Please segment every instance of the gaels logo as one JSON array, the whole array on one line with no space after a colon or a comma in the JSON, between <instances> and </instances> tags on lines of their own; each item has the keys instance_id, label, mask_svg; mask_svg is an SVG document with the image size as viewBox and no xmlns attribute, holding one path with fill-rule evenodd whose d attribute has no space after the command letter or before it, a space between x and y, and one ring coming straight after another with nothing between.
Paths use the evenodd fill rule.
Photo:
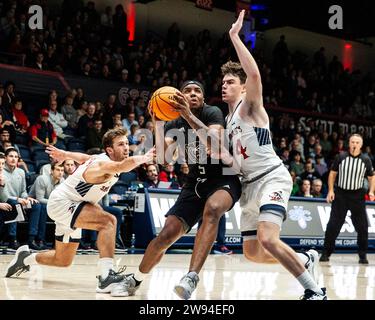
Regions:
<instances>
[{"instance_id":1,"label":"gaels logo","mask_svg":"<svg viewBox=\"0 0 375 320\"><path fill-rule=\"evenodd\" d=\"M74 203L72 203L68 209L68 211L70 214L74 214L73 213L76 207L76 204Z\"/></svg>"},{"instance_id":2,"label":"gaels logo","mask_svg":"<svg viewBox=\"0 0 375 320\"><path fill-rule=\"evenodd\" d=\"M100 189L100 191L105 192L109 192L107 191L111 188L108 186L102 186Z\"/></svg>"},{"instance_id":3,"label":"gaels logo","mask_svg":"<svg viewBox=\"0 0 375 320\"><path fill-rule=\"evenodd\" d=\"M283 202L282 191L278 192L274 192L269 195L271 201L282 202Z\"/></svg>"}]
</instances>

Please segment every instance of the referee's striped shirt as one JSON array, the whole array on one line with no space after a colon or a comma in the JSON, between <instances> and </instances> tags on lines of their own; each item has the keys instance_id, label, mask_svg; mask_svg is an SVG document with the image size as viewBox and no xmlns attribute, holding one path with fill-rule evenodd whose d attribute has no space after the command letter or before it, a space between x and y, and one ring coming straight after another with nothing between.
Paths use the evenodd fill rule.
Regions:
<instances>
[{"instance_id":1,"label":"referee's striped shirt","mask_svg":"<svg viewBox=\"0 0 375 320\"><path fill-rule=\"evenodd\" d=\"M337 155L332 166L331 170L338 172L338 176L336 181L339 188L345 190L357 190L363 188L364 184L364 178L369 176L373 176L373 171L372 164L370 158L366 155L362 153L355 157L348 152L344 152Z\"/></svg>"}]
</instances>

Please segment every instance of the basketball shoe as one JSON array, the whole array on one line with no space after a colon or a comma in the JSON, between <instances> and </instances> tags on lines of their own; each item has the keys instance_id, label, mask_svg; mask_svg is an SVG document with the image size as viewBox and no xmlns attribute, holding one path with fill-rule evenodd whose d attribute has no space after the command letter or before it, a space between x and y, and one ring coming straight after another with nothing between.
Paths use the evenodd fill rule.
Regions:
<instances>
[{"instance_id":1,"label":"basketball shoe","mask_svg":"<svg viewBox=\"0 0 375 320\"><path fill-rule=\"evenodd\" d=\"M319 255L317 251L312 249L311 249L304 253L304 254L308 256L309 260L306 262L305 267L308 271L312 277L315 281L316 282L318 282L318 267Z\"/></svg>"},{"instance_id":2,"label":"basketball shoe","mask_svg":"<svg viewBox=\"0 0 375 320\"><path fill-rule=\"evenodd\" d=\"M113 269L109 270L109 272L108 276L104 279L103 280L102 276L97 276L98 282L98 284L96 290L97 293L110 293L113 287L117 284L124 280L125 276L125 275L121 274L125 271L126 267L122 267L117 273Z\"/></svg>"},{"instance_id":3,"label":"basketball shoe","mask_svg":"<svg viewBox=\"0 0 375 320\"><path fill-rule=\"evenodd\" d=\"M302 300L327 300L326 289L327 288L321 288L322 292L323 292L322 294L315 292L310 289L306 289L303 296L299 299Z\"/></svg>"},{"instance_id":4,"label":"basketball shoe","mask_svg":"<svg viewBox=\"0 0 375 320\"><path fill-rule=\"evenodd\" d=\"M129 274L124 277L124 280L119 283L118 283L114 286L113 287L111 291L111 296L118 297L122 297L131 296L135 295L135 292L139 289L141 282L142 281L138 281L134 278L134 274Z\"/></svg>"},{"instance_id":5,"label":"basketball shoe","mask_svg":"<svg viewBox=\"0 0 375 320\"><path fill-rule=\"evenodd\" d=\"M189 272L189 273L182 277L179 283L179 284L174 287L174 292L182 299L186 300L190 299L191 296L193 292L196 288L199 281L198 273L194 272Z\"/></svg>"},{"instance_id":6,"label":"basketball shoe","mask_svg":"<svg viewBox=\"0 0 375 320\"><path fill-rule=\"evenodd\" d=\"M9 264L6 270L6 274L5 277L10 277L14 275L17 277L24 272L30 271L30 267L29 265L25 265L24 260L27 257L31 255L30 249L29 249L28 245L23 245L25 246L22 246L17 249L14 257Z\"/></svg>"}]
</instances>

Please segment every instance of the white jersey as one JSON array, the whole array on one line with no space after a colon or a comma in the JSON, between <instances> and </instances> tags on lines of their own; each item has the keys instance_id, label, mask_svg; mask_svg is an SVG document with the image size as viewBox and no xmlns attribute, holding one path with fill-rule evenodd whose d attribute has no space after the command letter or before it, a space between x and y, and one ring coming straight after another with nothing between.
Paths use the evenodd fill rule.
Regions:
<instances>
[{"instance_id":1,"label":"white jersey","mask_svg":"<svg viewBox=\"0 0 375 320\"><path fill-rule=\"evenodd\" d=\"M110 158L104 153L93 157L78 167L75 172L71 175L51 193L51 197L53 194L53 198L57 198L64 199L77 202L87 202L96 204L107 194L112 186L117 182L119 178L119 174L115 174L110 180L104 183L98 184L87 183L83 177L84 172L88 167L94 163L101 161L110 161Z\"/></svg>"},{"instance_id":2,"label":"white jersey","mask_svg":"<svg viewBox=\"0 0 375 320\"><path fill-rule=\"evenodd\" d=\"M240 166L241 173L245 180L250 180L262 174L271 168L281 164L283 162L276 154L273 148L269 126L263 128L255 127L249 123L240 118L238 109L237 107L232 116L227 116L227 129L229 132L229 143L232 150L233 156Z\"/></svg>"}]
</instances>

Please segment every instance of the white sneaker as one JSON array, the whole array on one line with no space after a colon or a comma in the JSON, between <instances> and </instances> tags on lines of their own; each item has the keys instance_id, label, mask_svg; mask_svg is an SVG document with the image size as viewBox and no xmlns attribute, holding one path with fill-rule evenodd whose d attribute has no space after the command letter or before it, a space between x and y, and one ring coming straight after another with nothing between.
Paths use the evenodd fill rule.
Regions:
<instances>
[{"instance_id":1,"label":"white sneaker","mask_svg":"<svg viewBox=\"0 0 375 320\"><path fill-rule=\"evenodd\" d=\"M125 276L125 277L122 281L113 286L111 292L111 296L116 297L124 297L131 296L135 295L135 292L139 289L141 282L137 282L135 278L134 279L134 274L129 274Z\"/></svg>"},{"instance_id":2,"label":"white sneaker","mask_svg":"<svg viewBox=\"0 0 375 320\"><path fill-rule=\"evenodd\" d=\"M308 271L316 283L317 282L318 282L318 270L319 255L317 251L312 249L311 249L304 253L309 257L309 260L306 262L305 267Z\"/></svg>"},{"instance_id":3,"label":"white sneaker","mask_svg":"<svg viewBox=\"0 0 375 320\"><path fill-rule=\"evenodd\" d=\"M190 299L191 296L197 285L199 281L199 278L196 272L189 272L188 274L182 277L179 283L179 284L174 287L174 292L182 299L186 300Z\"/></svg>"}]
</instances>

